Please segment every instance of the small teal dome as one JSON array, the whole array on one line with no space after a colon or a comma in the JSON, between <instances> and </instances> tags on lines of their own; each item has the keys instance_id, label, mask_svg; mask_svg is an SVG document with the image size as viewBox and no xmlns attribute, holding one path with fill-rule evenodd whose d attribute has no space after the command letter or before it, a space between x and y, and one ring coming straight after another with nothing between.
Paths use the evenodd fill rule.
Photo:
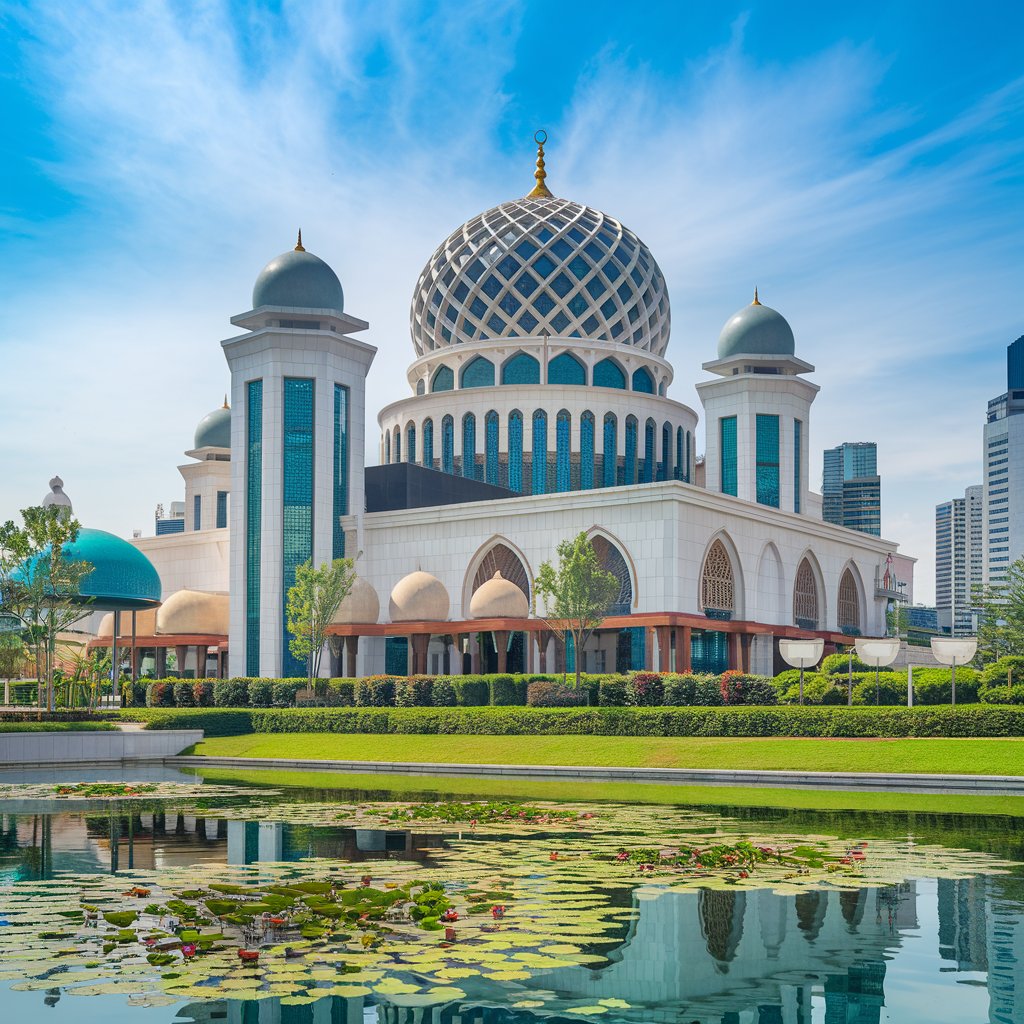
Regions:
<instances>
[{"instance_id":1,"label":"small teal dome","mask_svg":"<svg viewBox=\"0 0 1024 1024\"><path fill-rule=\"evenodd\" d=\"M194 437L194 448L214 447L230 449L231 443L231 414L230 409L226 404L221 408L217 409L205 415L197 426Z\"/></svg>"},{"instance_id":2,"label":"small teal dome","mask_svg":"<svg viewBox=\"0 0 1024 1024\"><path fill-rule=\"evenodd\" d=\"M337 276L328 264L302 247L300 233L297 247L271 260L259 274L253 289L252 308L257 309L263 306L328 309L341 313L344 308L343 289Z\"/></svg>"},{"instance_id":3,"label":"small teal dome","mask_svg":"<svg viewBox=\"0 0 1024 1024\"><path fill-rule=\"evenodd\" d=\"M792 329L784 317L775 310L760 303L755 293L755 301L740 310L729 319L723 327L718 340L718 359L726 359L741 355L758 356L795 356L795 341Z\"/></svg>"},{"instance_id":4,"label":"small teal dome","mask_svg":"<svg viewBox=\"0 0 1024 1024\"><path fill-rule=\"evenodd\" d=\"M88 561L94 568L82 581L80 588L81 596L94 598L94 607L102 609L138 609L152 607L160 603L162 589L159 575L149 559L129 542L104 531L82 528L75 543L64 545L64 559Z\"/></svg>"}]
</instances>

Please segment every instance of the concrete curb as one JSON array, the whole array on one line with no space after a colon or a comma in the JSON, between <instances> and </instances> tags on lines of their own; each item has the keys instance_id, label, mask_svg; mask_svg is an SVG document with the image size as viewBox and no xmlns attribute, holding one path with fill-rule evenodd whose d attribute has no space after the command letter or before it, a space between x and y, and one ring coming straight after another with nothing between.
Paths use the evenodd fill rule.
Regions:
<instances>
[{"instance_id":1,"label":"concrete curb","mask_svg":"<svg viewBox=\"0 0 1024 1024\"><path fill-rule=\"evenodd\" d=\"M712 786L733 786L927 793L994 795L1024 795L1024 777L1000 776L863 773L834 773L791 771L558 766L475 764L437 764L417 762L395 762L195 756L173 756L164 759L168 766L381 774L422 775L438 777L497 777L544 780L645 783Z\"/></svg>"},{"instance_id":2,"label":"concrete curb","mask_svg":"<svg viewBox=\"0 0 1024 1024\"><path fill-rule=\"evenodd\" d=\"M0 767L11 767L119 764L124 761L161 760L203 740L203 730L190 730L22 732L0 733Z\"/></svg>"}]
</instances>

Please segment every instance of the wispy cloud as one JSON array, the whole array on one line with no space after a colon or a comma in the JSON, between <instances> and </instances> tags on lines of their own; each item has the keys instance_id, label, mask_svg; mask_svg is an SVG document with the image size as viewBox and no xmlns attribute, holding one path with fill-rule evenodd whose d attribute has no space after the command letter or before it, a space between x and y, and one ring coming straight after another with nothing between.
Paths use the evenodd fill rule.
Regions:
<instances>
[{"instance_id":1,"label":"wispy cloud","mask_svg":"<svg viewBox=\"0 0 1024 1024\"><path fill-rule=\"evenodd\" d=\"M27 31L19 65L37 101L47 109L60 159L39 169L79 199L75 214L23 227L29 239L3 248L7 329L2 342L10 378L31 381L4 410L11 421L41 423L29 442L2 432L5 508L36 500L51 472L62 472L85 520L121 531L150 526L152 507L180 491L175 467L199 417L218 402L227 376L219 346L263 262L287 246L296 226L341 275L351 311L372 321L369 339L381 349L368 389L368 449L376 452L375 410L407 392L408 302L418 271L441 237L475 212L528 188L532 157L527 141L515 155L501 152L502 123L518 100L508 91L523 23L518 4L437 5L411 12L408 4L285 3L279 14L217 3L113 5L98 2L24 9L17 15ZM609 45L592 54L571 95L550 97L549 179L556 191L611 211L644 237L663 265L673 300L674 397L693 406L701 362L713 357L719 327L758 283L764 299L787 315L823 389L814 412L813 448L859 438L879 440L887 531L921 559L919 595L930 592L932 506L976 479L984 401L1000 389L1003 346L1022 330L1015 287L1021 255L1019 168L1023 133L1005 130L1024 119L1024 83L1011 82L937 127L916 109L887 107L878 99L887 64L869 48L843 45L784 66L758 64L747 55L741 18L724 48L688 56L670 71L645 64L641 49Z\"/></svg>"}]
</instances>

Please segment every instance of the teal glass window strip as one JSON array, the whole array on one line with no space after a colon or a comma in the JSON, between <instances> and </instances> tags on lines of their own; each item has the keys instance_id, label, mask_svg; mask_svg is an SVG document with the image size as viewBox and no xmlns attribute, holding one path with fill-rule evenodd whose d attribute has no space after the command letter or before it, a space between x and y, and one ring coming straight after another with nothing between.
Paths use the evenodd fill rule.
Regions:
<instances>
[{"instance_id":1,"label":"teal glass window strip","mask_svg":"<svg viewBox=\"0 0 1024 1024\"><path fill-rule=\"evenodd\" d=\"M340 521L349 511L349 468L348 464L349 446L348 440L349 424L349 389L343 385L335 384L334 389L333 427L332 536L332 554L334 558L343 558L345 554L345 535Z\"/></svg>"},{"instance_id":2,"label":"teal glass window strip","mask_svg":"<svg viewBox=\"0 0 1024 1024\"><path fill-rule=\"evenodd\" d=\"M605 359L595 364L593 372L593 386L625 390L626 384L625 374L617 364L610 359Z\"/></svg>"},{"instance_id":3,"label":"teal glass window strip","mask_svg":"<svg viewBox=\"0 0 1024 1024\"><path fill-rule=\"evenodd\" d=\"M487 413L485 419L485 454L486 482L496 485L500 484L499 471L499 420L497 412L492 410Z\"/></svg>"},{"instance_id":4,"label":"teal glass window strip","mask_svg":"<svg viewBox=\"0 0 1024 1024\"><path fill-rule=\"evenodd\" d=\"M227 505L228 491L218 491L216 495L216 529L223 529L227 528Z\"/></svg>"},{"instance_id":5,"label":"teal glass window strip","mask_svg":"<svg viewBox=\"0 0 1024 1024\"><path fill-rule=\"evenodd\" d=\"M476 479L476 423L475 414L468 413L463 417L462 426L462 476L472 479Z\"/></svg>"},{"instance_id":6,"label":"teal glass window strip","mask_svg":"<svg viewBox=\"0 0 1024 1024\"><path fill-rule=\"evenodd\" d=\"M199 531L202 527L202 506L201 495L197 494L193 496L193 531Z\"/></svg>"},{"instance_id":7,"label":"teal glass window strip","mask_svg":"<svg viewBox=\"0 0 1024 1024\"><path fill-rule=\"evenodd\" d=\"M454 389L454 374L451 368L446 366L442 366L437 369L433 376L430 389L432 393L437 392L450 391Z\"/></svg>"},{"instance_id":8,"label":"teal glass window strip","mask_svg":"<svg viewBox=\"0 0 1024 1024\"><path fill-rule=\"evenodd\" d=\"M586 370L582 363L568 353L562 353L549 361L548 366L548 383L563 385L586 385Z\"/></svg>"},{"instance_id":9,"label":"teal glass window strip","mask_svg":"<svg viewBox=\"0 0 1024 1024\"><path fill-rule=\"evenodd\" d=\"M692 433L686 430L685 474L685 480L691 483L692 463L692 454L691 450L692 438Z\"/></svg>"},{"instance_id":10,"label":"teal glass window strip","mask_svg":"<svg viewBox=\"0 0 1024 1024\"><path fill-rule=\"evenodd\" d=\"M755 452L756 499L759 504L778 508L780 503L779 453L779 419L778 415L757 414L755 420Z\"/></svg>"},{"instance_id":11,"label":"teal glass window strip","mask_svg":"<svg viewBox=\"0 0 1024 1024\"><path fill-rule=\"evenodd\" d=\"M409 643L407 637L385 637L385 671L387 675L402 676L408 675L408 649Z\"/></svg>"},{"instance_id":12,"label":"teal glass window strip","mask_svg":"<svg viewBox=\"0 0 1024 1024\"><path fill-rule=\"evenodd\" d=\"M555 488L557 492L564 492L571 489L571 469L570 446L571 421L569 412L561 409L556 418L556 475Z\"/></svg>"},{"instance_id":13,"label":"teal glass window strip","mask_svg":"<svg viewBox=\"0 0 1024 1024\"><path fill-rule=\"evenodd\" d=\"M654 382L652 376L646 368L642 367L633 372L632 379L632 390L639 393L654 394Z\"/></svg>"},{"instance_id":14,"label":"teal glass window strip","mask_svg":"<svg viewBox=\"0 0 1024 1024\"><path fill-rule=\"evenodd\" d=\"M305 676L307 666L292 655L289 646L291 636L286 627L287 590L295 583L296 567L312 558L313 510L314 398L314 380L305 378L285 378L283 384L282 518L282 676L288 678Z\"/></svg>"},{"instance_id":15,"label":"teal glass window strip","mask_svg":"<svg viewBox=\"0 0 1024 1024\"><path fill-rule=\"evenodd\" d=\"M693 629L691 636L691 664L693 673L703 673L720 674L728 670L728 634L715 630L705 630Z\"/></svg>"},{"instance_id":16,"label":"teal glass window strip","mask_svg":"<svg viewBox=\"0 0 1024 1024\"><path fill-rule=\"evenodd\" d=\"M648 420L645 425L644 448L644 455L641 480L645 483L653 482L655 466L655 448L656 426L653 420Z\"/></svg>"},{"instance_id":17,"label":"teal glass window strip","mask_svg":"<svg viewBox=\"0 0 1024 1024\"><path fill-rule=\"evenodd\" d=\"M622 479L620 483L627 485L635 484L637 479L638 424L635 417L630 416L626 418L625 431L625 456Z\"/></svg>"},{"instance_id":18,"label":"teal glass window strip","mask_svg":"<svg viewBox=\"0 0 1024 1024\"><path fill-rule=\"evenodd\" d=\"M547 486L547 419L546 412L542 410L536 410L533 416L532 427L532 494L546 494Z\"/></svg>"},{"instance_id":19,"label":"teal glass window strip","mask_svg":"<svg viewBox=\"0 0 1024 1024\"><path fill-rule=\"evenodd\" d=\"M501 384L506 385L527 385L540 383L540 365L537 359L525 353L518 353L506 362L501 368Z\"/></svg>"},{"instance_id":20,"label":"teal glass window strip","mask_svg":"<svg viewBox=\"0 0 1024 1024\"><path fill-rule=\"evenodd\" d=\"M246 406L246 629L246 649L245 672L248 677L258 677L260 673L261 556L262 522L262 432L263 380L248 382Z\"/></svg>"},{"instance_id":21,"label":"teal glass window strip","mask_svg":"<svg viewBox=\"0 0 1024 1024\"><path fill-rule=\"evenodd\" d=\"M396 464L401 462L401 429L396 426L394 433L393 449L394 461Z\"/></svg>"},{"instance_id":22,"label":"teal glass window strip","mask_svg":"<svg viewBox=\"0 0 1024 1024\"><path fill-rule=\"evenodd\" d=\"M508 485L510 489L521 494L523 490L523 420L522 413L514 409L509 415L508 428Z\"/></svg>"},{"instance_id":23,"label":"teal glass window strip","mask_svg":"<svg viewBox=\"0 0 1024 1024\"><path fill-rule=\"evenodd\" d=\"M433 468L433 422L431 418L424 419L422 427L422 453L423 457L422 462L423 466L427 468Z\"/></svg>"},{"instance_id":24,"label":"teal glass window strip","mask_svg":"<svg viewBox=\"0 0 1024 1024\"><path fill-rule=\"evenodd\" d=\"M416 457L417 440L415 425L411 424L407 426L406 437L406 460L411 463L416 463Z\"/></svg>"},{"instance_id":25,"label":"teal glass window strip","mask_svg":"<svg viewBox=\"0 0 1024 1024\"><path fill-rule=\"evenodd\" d=\"M442 471L450 474L454 474L454 421L452 415L445 415L442 420L442 452L441 465Z\"/></svg>"},{"instance_id":26,"label":"teal glass window strip","mask_svg":"<svg viewBox=\"0 0 1024 1024\"><path fill-rule=\"evenodd\" d=\"M390 431L386 431L384 441L384 449L385 447L384 460L385 464L391 464L391 435Z\"/></svg>"},{"instance_id":27,"label":"teal glass window strip","mask_svg":"<svg viewBox=\"0 0 1024 1024\"><path fill-rule=\"evenodd\" d=\"M736 416L719 418L720 440L720 486L722 493L737 495L737 427Z\"/></svg>"},{"instance_id":28,"label":"teal glass window strip","mask_svg":"<svg viewBox=\"0 0 1024 1024\"><path fill-rule=\"evenodd\" d=\"M604 417L603 440L603 487L615 486L617 481L617 420L613 414L609 413Z\"/></svg>"},{"instance_id":29,"label":"teal glass window strip","mask_svg":"<svg viewBox=\"0 0 1024 1024\"><path fill-rule=\"evenodd\" d=\"M460 379L462 388L469 388L493 386L495 382L495 371L493 363L481 356L476 356L463 368Z\"/></svg>"},{"instance_id":30,"label":"teal glass window strip","mask_svg":"<svg viewBox=\"0 0 1024 1024\"><path fill-rule=\"evenodd\" d=\"M684 480L684 454L685 450L684 431L682 427L678 427L676 433L676 456L675 479L680 480Z\"/></svg>"},{"instance_id":31,"label":"teal glass window strip","mask_svg":"<svg viewBox=\"0 0 1024 1024\"><path fill-rule=\"evenodd\" d=\"M802 440L802 421L794 419L794 512L801 513L801 462Z\"/></svg>"},{"instance_id":32,"label":"teal glass window strip","mask_svg":"<svg viewBox=\"0 0 1024 1024\"><path fill-rule=\"evenodd\" d=\"M581 415L580 424L580 490L586 490L594 488L595 430L595 419L593 413L586 411Z\"/></svg>"},{"instance_id":33,"label":"teal glass window strip","mask_svg":"<svg viewBox=\"0 0 1024 1024\"><path fill-rule=\"evenodd\" d=\"M662 428L661 444L662 448L662 457L659 467L657 478L660 482L669 479L671 475L672 439L671 428L669 424L665 423Z\"/></svg>"}]
</instances>

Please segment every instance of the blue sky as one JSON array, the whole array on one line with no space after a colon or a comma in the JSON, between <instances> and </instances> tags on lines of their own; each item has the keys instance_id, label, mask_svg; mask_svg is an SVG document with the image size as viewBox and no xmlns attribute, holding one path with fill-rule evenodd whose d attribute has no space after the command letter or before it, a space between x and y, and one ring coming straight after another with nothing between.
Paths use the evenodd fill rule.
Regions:
<instances>
[{"instance_id":1,"label":"blue sky","mask_svg":"<svg viewBox=\"0 0 1024 1024\"><path fill-rule=\"evenodd\" d=\"M548 182L555 192L605 209L641 234L663 266L673 303L673 398L699 408L693 387L725 321L759 284L762 299L785 313L822 389L811 417L812 479L820 478L820 451L844 440L879 441L885 534L919 557L917 598L932 599L933 506L979 480L984 401L1003 389L1005 345L1023 333L1024 75L1020 54L1024 7L1005 3L827 5L804 3L336 3L0 3L0 300L1 304L0 516L39 500L52 473L60 473L84 523L122 533L151 532L154 505L181 498L180 464L198 418L219 403L228 381L219 341L233 333L227 318L248 308L251 285L263 263L289 246L300 224L308 247L336 267L352 313L372 322L367 338L381 350L368 384L370 451L376 452L376 409L407 393L408 305L418 272L438 242L463 220L531 187L533 130L549 130Z\"/></svg>"}]
</instances>

